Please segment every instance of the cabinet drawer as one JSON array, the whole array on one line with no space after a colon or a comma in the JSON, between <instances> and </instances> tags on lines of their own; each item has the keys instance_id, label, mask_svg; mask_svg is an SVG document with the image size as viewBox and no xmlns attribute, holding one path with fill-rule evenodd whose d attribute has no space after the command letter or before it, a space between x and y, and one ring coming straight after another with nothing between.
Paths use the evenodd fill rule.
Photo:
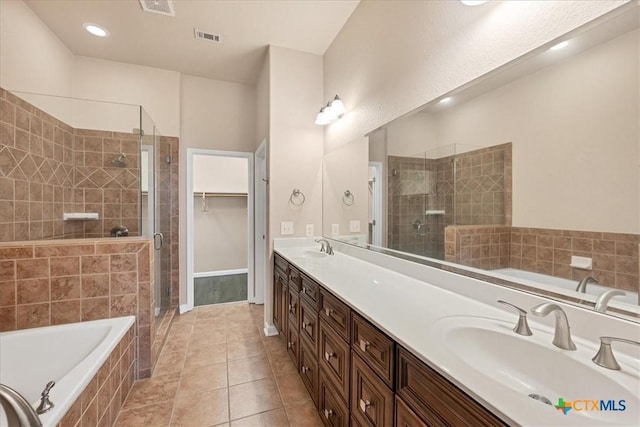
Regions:
<instances>
[{"instance_id":1,"label":"cabinet drawer","mask_svg":"<svg viewBox=\"0 0 640 427\"><path fill-rule=\"evenodd\" d=\"M352 361L351 410L352 414L358 421L361 425L378 426L384 427L393 425L394 396L392 391L372 369L354 352L352 356Z\"/></svg>"},{"instance_id":2,"label":"cabinet drawer","mask_svg":"<svg viewBox=\"0 0 640 427\"><path fill-rule=\"evenodd\" d=\"M299 358L299 336L296 328L289 324L287 331L287 352L297 368L299 366L298 362Z\"/></svg>"},{"instance_id":3,"label":"cabinet drawer","mask_svg":"<svg viewBox=\"0 0 640 427\"><path fill-rule=\"evenodd\" d=\"M396 406L395 427L429 427L421 420L418 415L405 404L403 400L396 396Z\"/></svg>"},{"instance_id":4,"label":"cabinet drawer","mask_svg":"<svg viewBox=\"0 0 640 427\"><path fill-rule=\"evenodd\" d=\"M299 305L299 296L289 285L287 292L287 316L290 324L297 330L299 323L299 314L300 310Z\"/></svg>"},{"instance_id":5,"label":"cabinet drawer","mask_svg":"<svg viewBox=\"0 0 640 427\"><path fill-rule=\"evenodd\" d=\"M311 351L305 341L300 341L300 365L299 372L303 382L316 405L318 404L318 379L319 371L317 357L315 351Z\"/></svg>"},{"instance_id":6,"label":"cabinet drawer","mask_svg":"<svg viewBox=\"0 0 640 427\"><path fill-rule=\"evenodd\" d=\"M393 387L395 347L395 342L376 328L358 314L352 313L352 334L351 345L355 352L359 354L362 358L385 382L390 388Z\"/></svg>"},{"instance_id":7,"label":"cabinet drawer","mask_svg":"<svg viewBox=\"0 0 640 427\"><path fill-rule=\"evenodd\" d=\"M308 302L311 307L316 311L320 308L320 285L313 281L303 274L301 276L300 298L304 301Z\"/></svg>"},{"instance_id":8,"label":"cabinet drawer","mask_svg":"<svg viewBox=\"0 0 640 427\"><path fill-rule=\"evenodd\" d=\"M277 254L274 254L274 259L275 271L280 270L280 271L286 278L288 275L287 271L288 267L288 262L283 258Z\"/></svg>"},{"instance_id":9,"label":"cabinet drawer","mask_svg":"<svg viewBox=\"0 0 640 427\"><path fill-rule=\"evenodd\" d=\"M297 292L299 292L301 288L301 275L299 271L295 268L291 266L289 266L289 286L293 287L296 291Z\"/></svg>"},{"instance_id":10,"label":"cabinet drawer","mask_svg":"<svg viewBox=\"0 0 640 427\"><path fill-rule=\"evenodd\" d=\"M506 426L503 422L479 404L466 394L403 348L398 346L397 359L397 384L396 393L429 425L465 425Z\"/></svg>"},{"instance_id":11,"label":"cabinet drawer","mask_svg":"<svg viewBox=\"0 0 640 427\"><path fill-rule=\"evenodd\" d=\"M319 321L317 312L310 307L306 301L301 301L300 308L300 335L302 340L306 340L315 355L317 355L318 341L318 331L319 327L318 325Z\"/></svg>"},{"instance_id":12,"label":"cabinet drawer","mask_svg":"<svg viewBox=\"0 0 640 427\"><path fill-rule=\"evenodd\" d=\"M338 427L349 427L349 412L345 404L339 396L331 382L321 369L320 371L319 380L318 411L320 416L325 426Z\"/></svg>"},{"instance_id":13,"label":"cabinet drawer","mask_svg":"<svg viewBox=\"0 0 640 427\"><path fill-rule=\"evenodd\" d=\"M349 346L329 327L321 320L320 325L318 360L321 367L335 384L345 403L349 402L349 395L350 377L349 379L350 355Z\"/></svg>"},{"instance_id":14,"label":"cabinet drawer","mask_svg":"<svg viewBox=\"0 0 640 427\"><path fill-rule=\"evenodd\" d=\"M321 298L321 309L319 313L320 317L336 331L344 340L349 341L350 331L350 308L323 288L320 290Z\"/></svg>"}]
</instances>

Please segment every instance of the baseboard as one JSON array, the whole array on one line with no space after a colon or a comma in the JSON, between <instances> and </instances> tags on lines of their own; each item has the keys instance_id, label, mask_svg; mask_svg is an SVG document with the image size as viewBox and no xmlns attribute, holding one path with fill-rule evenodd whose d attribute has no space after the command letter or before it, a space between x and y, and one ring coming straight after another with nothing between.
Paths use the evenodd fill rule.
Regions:
<instances>
[{"instance_id":1,"label":"baseboard","mask_svg":"<svg viewBox=\"0 0 640 427\"><path fill-rule=\"evenodd\" d=\"M266 322L265 321L264 328L264 332L265 336L274 336L279 335L279 331L278 330L273 324L269 324Z\"/></svg>"},{"instance_id":2,"label":"baseboard","mask_svg":"<svg viewBox=\"0 0 640 427\"><path fill-rule=\"evenodd\" d=\"M210 277L219 276L231 275L242 274L247 274L249 269L245 268L243 269L222 270L214 271L209 271L193 273L194 278Z\"/></svg>"},{"instance_id":3,"label":"baseboard","mask_svg":"<svg viewBox=\"0 0 640 427\"><path fill-rule=\"evenodd\" d=\"M183 304L179 306L179 313L182 314L186 313L187 312L192 310L194 308L192 307L190 308L188 304Z\"/></svg>"}]
</instances>

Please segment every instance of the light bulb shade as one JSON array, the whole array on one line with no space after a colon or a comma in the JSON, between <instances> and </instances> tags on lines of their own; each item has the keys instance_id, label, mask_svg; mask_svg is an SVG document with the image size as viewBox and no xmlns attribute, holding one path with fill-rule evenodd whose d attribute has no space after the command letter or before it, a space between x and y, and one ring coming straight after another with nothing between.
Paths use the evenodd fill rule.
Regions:
<instances>
[{"instance_id":1,"label":"light bulb shade","mask_svg":"<svg viewBox=\"0 0 640 427\"><path fill-rule=\"evenodd\" d=\"M331 101L330 104L329 102L325 108L324 106L324 114L326 114L330 122L336 120L338 117L338 113L337 115L332 105Z\"/></svg>"},{"instance_id":2,"label":"light bulb shade","mask_svg":"<svg viewBox=\"0 0 640 427\"><path fill-rule=\"evenodd\" d=\"M331 103L331 107L332 111L336 114L337 117L342 117L344 114L346 110L344 104L337 94L334 99Z\"/></svg>"},{"instance_id":3,"label":"light bulb shade","mask_svg":"<svg viewBox=\"0 0 640 427\"><path fill-rule=\"evenodd\" d=\"M330 121L329 115L326 114L326 108L322 107L316 118L315 124L323 126L329 124L331 120Z\"/></svg>"}]
</instances>

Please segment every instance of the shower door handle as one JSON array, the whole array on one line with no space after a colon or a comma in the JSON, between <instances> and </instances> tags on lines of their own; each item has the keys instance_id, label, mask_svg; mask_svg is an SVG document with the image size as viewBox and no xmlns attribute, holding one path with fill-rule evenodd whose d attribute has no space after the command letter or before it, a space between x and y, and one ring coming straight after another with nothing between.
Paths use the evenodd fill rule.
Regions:
<instances>
[{"instance_id":1,"label":"shower door handle","mask_svg":"<svg viewBox=\"0 0 640 427\"><path fill-rule=\"evenodd\" d=\"M163 233L159 232L155 232L153 236L154 244L154 249L156 250L160 250L163 246L164 238ZM159 240L157 239L159 236Z\"/></svg>"}]
</instances>

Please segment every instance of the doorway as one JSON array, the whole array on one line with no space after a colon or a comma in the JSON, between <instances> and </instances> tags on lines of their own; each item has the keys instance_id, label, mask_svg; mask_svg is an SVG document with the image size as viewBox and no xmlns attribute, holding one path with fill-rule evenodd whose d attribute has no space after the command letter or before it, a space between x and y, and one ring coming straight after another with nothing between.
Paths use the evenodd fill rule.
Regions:
<instances>
[{"instance_id":1,"label":"doorway","mask_svg":"<svg viewBox=\"0 0 640 427\"><path fill-rule=\"evenodd\" d=\"M255 302L254 274L254 206L253 153L197 149L187 149L187 306L189 310L196 306L242 301Z\"/></svg>"}]
</instances>

